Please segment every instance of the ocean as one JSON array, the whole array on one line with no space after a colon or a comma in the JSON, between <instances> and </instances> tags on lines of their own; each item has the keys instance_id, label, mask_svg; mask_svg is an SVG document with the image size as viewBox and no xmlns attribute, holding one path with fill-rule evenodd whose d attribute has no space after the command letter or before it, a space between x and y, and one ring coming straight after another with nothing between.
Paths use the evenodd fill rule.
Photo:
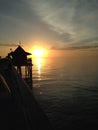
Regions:
<instances>
[{"instance_id":1,"label":"ocean","mask_svg":"<svg viewBox=\"0 0 98 130\"><path fill-rule=\"evenodd\" d=\"M53 57L41 58L34 58L33 61L34 66L33 67L33 92L36 99L45 113L49 119L51 123L56 130L63 130L78 129L76 130L82 129L93 128L91 129L98 128L98 76L98 52L95 48L91 50L87 49L85 50L81 50L75 51L77 50L65 51L58 51L58 56Z\"/></svg>"}]
</instances>

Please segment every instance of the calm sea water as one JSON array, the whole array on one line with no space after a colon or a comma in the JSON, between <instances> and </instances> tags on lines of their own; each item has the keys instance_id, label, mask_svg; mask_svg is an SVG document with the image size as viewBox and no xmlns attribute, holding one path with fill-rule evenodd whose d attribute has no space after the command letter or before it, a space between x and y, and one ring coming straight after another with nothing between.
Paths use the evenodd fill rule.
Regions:
<instances>
[{"instance_id":1,"label":"calm sea water","mask_svg":"<svg viewBox=\"0 0 98 130\"><path fill-rule=\"evenodd\" d=\"M37 100L40 104L44 112L45 112L53 126L58 130L73 129L78 129L82 128L82 129L98 127L98 75L98 54L94 51L89 52L85 51L78 52L72 51L73 52L68 52L64 55L59 57L51 58L39 58L33 59L34 66L33 69L33 79L34 83L33 87L34 87L33 91L35 96Z\"/></svg>"}]
</instances>

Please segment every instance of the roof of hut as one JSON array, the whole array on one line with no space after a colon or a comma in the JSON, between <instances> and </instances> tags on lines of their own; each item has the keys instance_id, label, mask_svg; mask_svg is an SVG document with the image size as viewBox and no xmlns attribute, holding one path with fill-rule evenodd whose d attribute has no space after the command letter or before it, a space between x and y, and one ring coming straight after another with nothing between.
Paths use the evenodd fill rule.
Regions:
<instances>
[{"instance_id":1,"label":"roof of hut","mask_svg":"<svg viewBox=\"0 0 98 130\"><path fill-rule=\"evenodd\" d=\"M18 46L15 51L14 51L10 53L9 54L9 55L18 54L30 55L32 54L27 52L20 46Z\"/></svg>"}]
</instances>

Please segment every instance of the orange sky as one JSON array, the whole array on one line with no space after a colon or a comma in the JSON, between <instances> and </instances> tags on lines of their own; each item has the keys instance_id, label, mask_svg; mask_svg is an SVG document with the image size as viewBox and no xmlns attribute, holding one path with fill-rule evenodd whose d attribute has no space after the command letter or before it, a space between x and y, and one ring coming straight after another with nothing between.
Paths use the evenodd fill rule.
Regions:
<instances>
[{"instance_id":1,"label":"orange sky","mask_svg":"<svg viewBox=\"0 0 98 130\"><path fill-rule=\"evenodd\" d=\"M24 50L29 52L32 53L33 57L34 55L34 50L41 49L45 50L44 51L44 53L43 57L69 57L73 55L74 57L74 55L79 56L77 55L81 56L79 55L86 55L84 56L92 54L96 56L98 56L98 48L83 49L69 50L52 50L48 48L42 47L38 46L40 47L33 47L33 45L31 49L31 46L29 49L29 45L27 48L27 46L23 46L23 48ZM17 47L11 47L0 46L0 56L3 57L7 56L7 55L11 50L10 49L12 48L13 52Z\"/></svg>"}]
</instances>

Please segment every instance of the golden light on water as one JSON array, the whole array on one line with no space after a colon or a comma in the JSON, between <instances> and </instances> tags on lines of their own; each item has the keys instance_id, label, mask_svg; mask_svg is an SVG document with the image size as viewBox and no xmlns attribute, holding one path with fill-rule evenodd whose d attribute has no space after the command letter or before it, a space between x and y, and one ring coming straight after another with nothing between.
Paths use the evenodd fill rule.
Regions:
<instances>
[{"instance_id":1,"label":"golden light on water","mask_svg":"<svg viewBox=\"0 0 98 130\"><path fill-rule=\"evenodd\" d=\"M37 58L36 60L37 62L38 72L39 78L41 74L41 58Z\"/></svg>"},{"instance_id":2,"label":"golden light on water","mask_svg":"<svg viewBox=\"0 0 98 130\"><path fill-rule=\"evenodd\" d=\"M37 69L37 74L38 80L42 80L42 74L43 68L45 64L45 59L42 57L37 57L33 59L33 60L35 64L34 67L36 71Z\"/></svg>"},{"instance_id":3,"label":"golden light on water","mask_svg":"<svg viewBox=\"0 0 98 130\"><path fill-rule=\"evenodd\" d=\"M38 80L41 80L42 77L41 77L43 66L44 66L46 57L48 57L49 53L49 50L45 48L43 48L39 46L34 46L36 47L31 47L29 50L29 51L32 55L32 59L34 66L33 66L36 71L37 69L37 74Z\"/></svg>"}]
</instances>

